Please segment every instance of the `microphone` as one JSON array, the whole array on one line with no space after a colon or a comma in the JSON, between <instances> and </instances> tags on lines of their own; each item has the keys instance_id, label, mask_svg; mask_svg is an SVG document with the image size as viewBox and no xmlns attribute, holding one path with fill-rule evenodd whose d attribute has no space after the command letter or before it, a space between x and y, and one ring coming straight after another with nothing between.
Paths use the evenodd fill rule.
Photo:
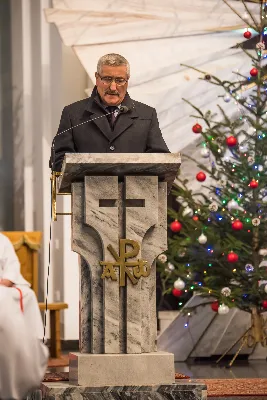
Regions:
<instances>
[{"instance_id":1,"label":"microphone","mask_svg":"<svg viewBox=\"0 0 267 400\"><path fill-rule=\"evenodd\" d=\"M117 110L105 114L92 119L90 119L79 124L72 126L72 127L65 130L57 133L53 139L51 147L51 154L49 162L49 168L53 171L55 170L54 166L55 162L55 140L57 137L58 136L68 131L85 124L89 122L91 122L101 118L106 117L117 112ZM133 107L130 107L120 105L118 108L119 110L119 114L125 114L129 112L133 108L134 108L134 104L133 103Z\"/></svg>"},{"instance_id":2,"label":"microphone","mask_svg":"<svg viewBox=\"0 0 267 400\"><path fill-rule=\"evenodd\" d=\"M127 107L128 106L120 106L119 108L119 112L122 114L124 114L130 111L132 109Z\"/></svg>"}]
</instances>

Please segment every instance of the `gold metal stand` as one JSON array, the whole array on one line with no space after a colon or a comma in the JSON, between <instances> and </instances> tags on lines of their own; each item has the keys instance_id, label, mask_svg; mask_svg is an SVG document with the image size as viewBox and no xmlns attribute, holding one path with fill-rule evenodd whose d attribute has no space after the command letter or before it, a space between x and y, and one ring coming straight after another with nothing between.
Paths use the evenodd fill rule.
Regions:
<instances>
[{"instance_id":1,"label":"gold metal stand","mask_svg":"<svg viewBox=\"0 0 267 400\"><path fill-rule=\"evenodd\" d=\"M227 366L229 368L231 367L242 349L245 345L249 348L255 347L260 342L263 347L267 347L267 320L264 320L263 315L259 314L257 309L254 306L251 311L252 312L251 317L251 327L246 330L245 333L230 346L216 362L218 364L228 353L228 352L232 350L238 342L241 342L239 347L234 356Z\"/></svg>"},{"instance_id":2,"label":"gold metal stand","mask_svg":"<svg viewBox=\"0 0 267 400\"><path fill-rule=\"evenodd\" d=\"M51 203L52 211L52 217L53 221L57 221L57 216L60 215L72 215L72 213L57 213L56 208L56 203L57 195L70 195L70 193L57 193L57 179L61 174L61 173L53 171L51 177L50 177L52 188L51 192L52 194L52 205Z\"/></svg>"}]
</instances>

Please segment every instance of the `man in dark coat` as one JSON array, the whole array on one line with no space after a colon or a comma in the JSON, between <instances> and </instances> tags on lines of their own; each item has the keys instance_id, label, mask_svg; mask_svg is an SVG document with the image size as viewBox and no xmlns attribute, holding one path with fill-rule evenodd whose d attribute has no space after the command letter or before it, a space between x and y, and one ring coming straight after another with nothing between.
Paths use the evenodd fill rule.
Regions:
<instances>
[{"instance_id":1,"label":"man in dark coat","mask_svg":"<svg viewBox=\"0 0 267 400\"><path fill-rule=\"evenodd\" d=\"M142 153L146 152L157 153L164 153L169 152L161 133L155 109L144 104L131 99L127 91L130 74L130 67L128 61L123 57L117 54L109 54L100 58L97 65L96 80L96 85L90 97L67 106L63 110L57 135L54 140L55 150L55 162L52 166L55 171L60 171L65 153Z\"/></svg>"}]
</instances>

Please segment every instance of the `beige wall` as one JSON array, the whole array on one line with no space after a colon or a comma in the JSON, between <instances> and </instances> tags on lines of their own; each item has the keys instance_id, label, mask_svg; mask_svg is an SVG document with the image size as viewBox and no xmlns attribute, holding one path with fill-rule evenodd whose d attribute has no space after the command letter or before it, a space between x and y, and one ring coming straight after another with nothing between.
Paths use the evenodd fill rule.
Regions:
<instances>
[{"instance_id":1,"label":"beige wall","mask_svg":"<svg viewBox=\"0 0 267 400\"><path fill-rule=\"evenodd\" d=\"M73 51L71 47L67 47L62 42L62 81L63 87L62 91L63 95L63 101L64 105L67 105L82 99L86 97L85 89L87 88L87 74L84 68L79 61L77 57Z\"/></svg>"}]
</instances>

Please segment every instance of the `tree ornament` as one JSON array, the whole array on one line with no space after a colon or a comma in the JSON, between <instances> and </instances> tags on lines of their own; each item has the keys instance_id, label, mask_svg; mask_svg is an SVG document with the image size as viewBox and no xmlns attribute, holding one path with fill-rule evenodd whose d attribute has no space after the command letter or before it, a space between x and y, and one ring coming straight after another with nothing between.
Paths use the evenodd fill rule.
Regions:
<instances>
[{"instance_id":1,"label":"tree ornament","mask_svg":"<svg viewBox=\"0 0 267 400\"><path fill-rule=\"evenodd\" d=\"M253 189L257 188L258 187L258 183L255 179L251 179L253 180L249 183L249 186Z\"/></svg>"},{"instance_id":2,"label":"tree ornament","mask_svg":"<svg viewBox=\"0 0 267 400\"><path fill-rule=\"evenodd\" d=\"M247 159L247 161L249 165L253 165L255 161L255 160L253 156L249 156Z\"/></svg>"},{"instance_id":3,"label":"tree ornament","mask_svg":"<svg viewBox=\"0 0 267 400\"><path fill-rule=\"evenodd\" d=\"M219 307L218 312L218 314L223 315L227 314L229 311L229 307L227 305L223 304L222 303Z\"/></svg>"},{"instance_id":4,"label":"tree ornament","mask_svg":"<svg viewBox=\"0 0 267 400\"><path fill-rule=\"evenodd\" d=\"M259 268L266 268L267 266L267 260L265 259L263 259L259 265Z\"/></svg>"},{"instance_id":5,"label":"tree ornament","mask_svg":"<svg viewBox=\"0 0 267 400\"><path fill-rule=\"evenodd\" d=\"M183 290L185 287L185 282L180 278L178 278L174 283L174 288L179 290Z\"/></svg>"},{"instance_id":6,"label":"tree ornament","mask_svg":"<svg viewBox=\"0 0 267 400\"><path fill-rule=\"evenodd\" d=\"M252 35L250 31L248 30L246 32L245 31L243 35L246 39L250 39Z\"/></svg>"},{"instance_id":7,"label":"tree ornament","mask_svg":"<svg viewBox=\"0 0 267 400\"><path fill-rule=\"evenodd\" d=\"M195 221L198 221L199 219L200 218L196 215L194 215L192 219Z\"/></svg>"},{"instance_id":8,"label":"tree ornament","mask_svg":"<svg viewBox=\"0 0 267 400\"><path fill-rule=\"evenodd\" d=\"M234 136L230 136L226 138L226 144L229 146L227 147L232 147L236 146L238 142L236 138Z\"/></svg>"},{"instance_id":9,"label":"tree ornament","mask_svg":"<svg viewBox=\"0 0 267 400\"><path fill-rule=\"evenodd\" d=\"M223 100L227 103L229 103L231 100L231 98L229 94L228 93L224 95L226 96L223 97Z\"/></svg>"},{"instance_id":10,"label":"tree ornament","mask_svg":"<svg viewBox=\"0 0 267 400\"><path fill-rule=\"evenodd\" d=\"M188 206L188 202L184 201L183 200L182 205L183 207L187 207Z\"/></svg>"},{"instance_id":11,"label":"tree ornament","mask_svg":"<svg viewBox=\"0 0 267 400\"><path fill-rule=\"evenodd\" d=\"M208 158L210 156L210 152L209 148L205 147L204 146L201 150L201 156L204 158Z\"/></svg>"},{"instance_id":12,"label":"tree ornament","mask_svg":"<svg viewBox=\"0 0 267 400\"><path fill-rule=\"evenodd\" d=\"M209 206L209 210L212 212L216 212L218 210L218 206L216 202L212 202Z\"/></svg>"},{"instance_id":13,"label":"tree ornament","mask_svg":"<svg viewBox=\"0 0 267 400\"><path fill-rule=\"evenodd\" d=\"M237 220L233 222L232 225L232 229L236 231L242 230L243 228L243 223L239 220Z\"/></svg>"},{"instance_id":14,"label":"tree ornament","mask_svg":"<svg viewBox=\"0 0 267 400\"><path fill-rule=\"evenodd\" d=\"M162 263L165 263L167 260L167 256L164 254L162 254L158 256L158 260Z\"/></svg>"},{"instance_id":15,"label":"tree ornament","mask_svg":"<svg viewBox=\"0 0 267 400\"><path fill-rule=\"evenodd\" d=\"M262 307L265 309L267 309L267 300L263 300L262 303Z\"/></svg>"},{"instance_id":16,"label":"tree ornament","mask_svg":"<svg viewBox=\"0 0 267 400\"><path fill-rule=\"evenodd\" d=\"M256 77L258 74L258 69L254 67L254 69L253 67L250 71L250 75L254 77Z\"/></svg>"},{"instance_id":17,"label":"tree ornament","mask_svg":"<svg viewBox=\"0 0 267 400\"><path fill-rule=\"evenodd\" d=\"M253 272L254 268L255 267L251 264L246 264L245 267L245 271L248 273Z\"/></svg>"},{"instance_id":18,"label":"tree ornament","mask_svg":"<svg viewBox=\"0 0 267 400\"><path fill-rule=\"evenodd\" d=\"M188 206L183 210L182 214L183 216L187 216L192 217L193 215L193 210L189 207Z\"/></svg>"},{"instance_id":19,"label":"tree ornament","mask_svg":"<svg viewBox=\"0 0 267 400\"><path fill-rule=\"evenodd\" d=\"M178 198L177 196L175 200L179 203L181 204L184 200L185 199L181 196L178 196Z\"/></svg>"},{"instance_id":20,"label":"tree ornament","mask_svg":"<svg viewBox=\"0 0 267 400\"><path fill-rule=\"evenodd\" d=\"M219 184L221 187L225 187L227 183L226 179L222 178L219 180Z\"/></svg>"},{"instance_id":21,"label":"tree ornament","mask_svg":"<svg viewBox=\"0 0 267 400\"><path fill-rule=\"evenodd\" d=\"M264 248L262 249L260 249L258 253L260 255L265 257L266 255L267 257L267 247L266 249Z\"/></svg>"},{"instance_id":22,"label":"tree ornament","mask_svg":"<svg viewBox=\"0 0 267 400\"><path fill-rule=\"evenodd\" d=\"M200 171L201 172L197 173L196 178L199 182L202 182L206 180L206 174L204 172Z\"/></svg>"},{"instance_id":23,"label":"tree ornament","mask_svg":"<svg viewBox=\"0 0 267 400\"><path fill-rule=\"evenodd\" d=\"M200 244L205 244L207 241L207 235L206 237L203 233L197 238L199 239L197 239Z\"/></svg>"},{"instance_id":24,"label":"tree ornament","mask_svg":"<svg viewBox=\"0 0 267 400\"><path fill-rule=\"evenodd\" d=\"M170 224L170 229L174 232L180 232L182 228L182 224L176 220L174 221Z\"/></svg>"},{"instance_id":25,"label":"tree ornament","mask_svg":"<svg viewBox=\"0 0 267 400\"><path fill-rule=\"evenodd\" d=\"M192 131L197 134L202 132L202 126L200 124L196 123L192 128Z\"/></svg>"},{"instance_id":26,"label":"tree ornament","mask_svg":"<svg viewBox=\"0 0 267 400\"><path fill-rule=\"evenodd\" d=\"M174 271L175 270L175 266L171 263L169 261L168 266L168 270L170 271Z\"/></svg>"},{"instance_id":27,"label":"tree ornament","mask_svg":"<svg viewBox=\"0 0 267 400\"><path fill-rule=\"evenodd\" d=\"M265 43L263 42L259 42L256 44L256 48L262 51L263 50L265 49Z\"/></svg>"},{"instance_id":28,"label":"tree ornament","mask_svg":"<svg viewBox=\"0 0 267 400\"><path fill-rule=\"evenodd\" d=\"M227 205L227 207L229 211L234 210L236 210L240 208L238 203L234 200L233 199L229 201Z\"/></svg>"},{"instance_id":29,"label":"tree ornament","mask_svg":"<svg viewBox=\"0 0 267 400\"><path fill-rule=\"evenodd\" d=\"M261 221L260 220L259 218L256 218L252 219L252 225L255 226L259 226Z\"/></svg>"},{"instance_id":30,"label":"tree ornament","mask_svg":"<svg viewBox=\"0 0 267 400\"><path fill-rule=\"evenodd\" d=\"M214 312L218 312L219 306L219 305L218 301L213 301L215 302L211 303L211 308Z\"/></svg>"},{"instance_id":31,"label":"tree ornament","mask_svg":"<svg viewBox=\"0 0 267 400\"><path fill-rule=\"evenodd\" d=\"M257 168L259 172L261 172L265 169L264 168L262 165L258 165L258 168Z\"/></svg>"},{"instance_id":32,"label":"tree ornament","mask_svg":"<svg viewBox=\"0 0 267 400\"><path fill-rule=\"evenodd\" d=\"M237 254L232 251L229 254L228 252L227 258L228 262L232 263L236 263L237 262L239 257L238 258L238 254Z\"/></svg>"},{"instance_id":33,"label":"tree ornament","mask_svg":"<svg viewBox=\"0 0 267 400\"><path fill-rule=\"evenodd\" d=\"M223 289L222 287L221 293L223 296L228 297L231 295L231 289L228 287L224 287Z\"/></svg>"},{"instance_id":34,"label":"tree ornament","mask_svg":"<svg viewBox=\"0 0 267 400\"><path fill-rule=\"evenodd\" d=\"M172 294L176 297L181 297L183 295L183 291L175 288L172 289Z\"/></svg>"}]
</instances>

